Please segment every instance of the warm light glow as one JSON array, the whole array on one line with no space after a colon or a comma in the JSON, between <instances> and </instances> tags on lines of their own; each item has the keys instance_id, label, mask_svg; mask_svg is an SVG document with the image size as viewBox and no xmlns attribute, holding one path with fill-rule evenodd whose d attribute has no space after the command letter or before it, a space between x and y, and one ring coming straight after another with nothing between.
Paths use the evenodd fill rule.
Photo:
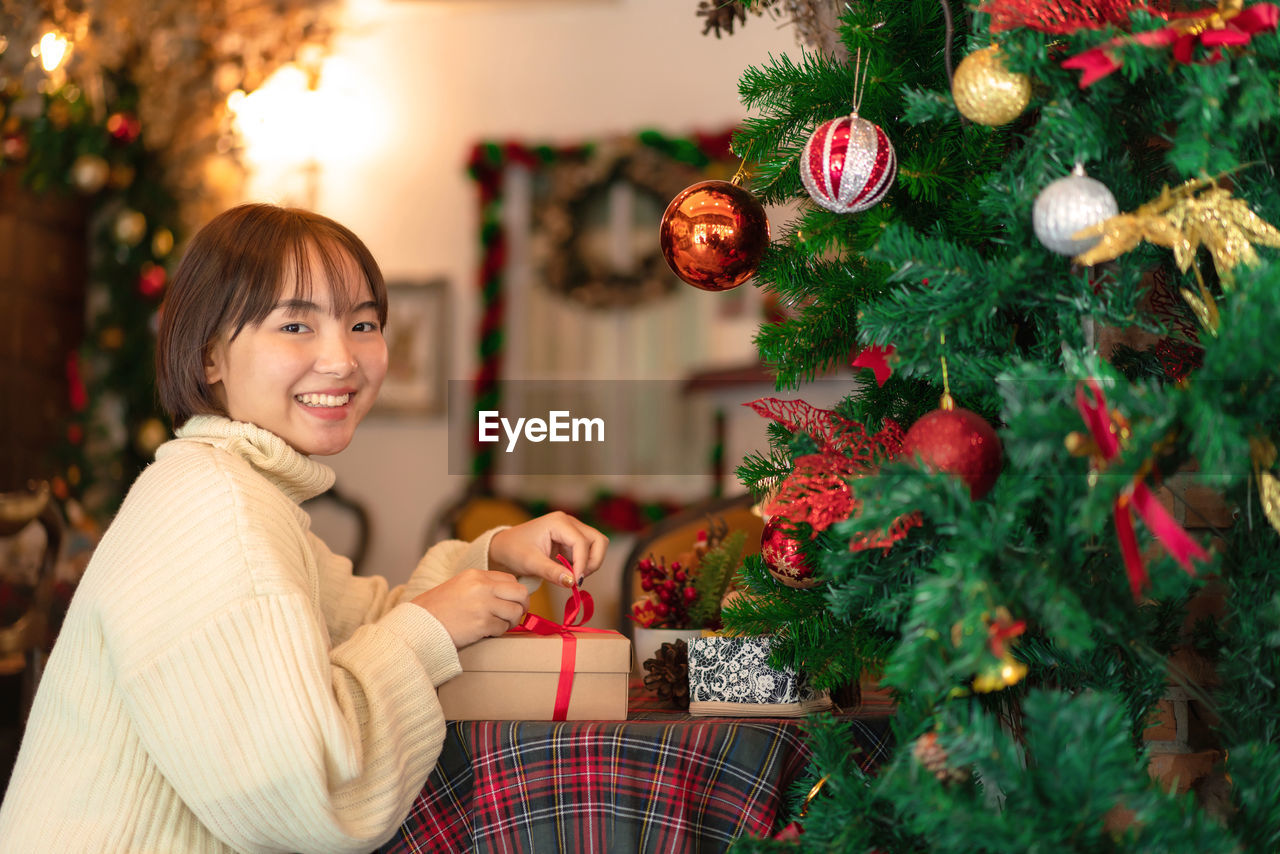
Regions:
<instances>
[{"instance_id":1,"label":"warm light glow","mask_svg":"<svg viewBox=\"0 0 1280 854\"><path fill-rule=\"evenodd\" d=\"M55 32L51 31L43 35L39 43L33 50L33 55L40 57L42 66L46 72L50 73L57 69L64 59L69 49L69 43L66 38Z\"/></svg>"},{"instance_id":2,"label":"warm light glow","mask_svg":"<svg viewBox=\"0 0 1280 854\"><path fill-rule=\"evenodd\" d=\"M257 168L283 168L343 163L370 153L386 131L386 121L380 110L381 102L349 63L331 57L322 63L314 78L295 64L284 65L250 95L238 90L228 97L227 102L243 145L245 159Z\"/></svg>"},{"instance_id":3,"label":"warm light glow","mask_svg":"<svg viewBox=\"0 0 1280 854\"><path fill-rule=\"evenodd\" d=\"M731 225L720 223L704 223L700 222L694 224L692 240L694 244L703 245L711 243L713 238L726 239L732 239L736 229Z\"/></svg>"}]
</instances>

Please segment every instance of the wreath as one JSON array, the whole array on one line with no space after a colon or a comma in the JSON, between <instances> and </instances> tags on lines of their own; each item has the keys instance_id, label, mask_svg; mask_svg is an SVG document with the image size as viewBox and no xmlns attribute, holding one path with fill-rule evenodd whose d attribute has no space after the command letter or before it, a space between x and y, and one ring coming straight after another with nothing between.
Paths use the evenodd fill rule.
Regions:
<instances>
[{"instance_id":1,"label":"wreath","mask_svg":"<svg viewBox=\"0 0 1280 854\"><path fill-rule=\"evenodd\" d=\"M592 148L545 170L545 197L535 204L534 260L539 282L553 292L592 308L611 308L635 306L670 294L678 284L661 254L655 228L664 206L683 188L704 177L704 171L677 160L632 138L603 147ZM602 228L607 230L610 197L621 184L634 194L633 210L652 209L653 217L636 223L650 239L631 240L632 257L619 262L598 237Z\"/></svg>"}]
</instances>

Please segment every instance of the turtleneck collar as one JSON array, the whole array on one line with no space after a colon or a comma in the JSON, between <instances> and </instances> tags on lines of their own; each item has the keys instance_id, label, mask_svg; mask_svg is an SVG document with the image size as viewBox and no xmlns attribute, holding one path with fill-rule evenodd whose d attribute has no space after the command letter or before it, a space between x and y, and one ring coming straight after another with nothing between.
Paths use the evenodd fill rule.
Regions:
<instances>
[{"instance_id":1,"label":"turtleneck collar","mask_svg":"<svg viewBox=\"0 0 1280 854\"><path fill-rule=\"evenodd\" d=\"M217 415L197 415L189 419L175 434L177 439L200 441L226 450L244 459L292 500L300 503L325 491L333 485L336 476L332 469L298 452L275 434L249 423L235 421ZM163 445L155 455L159 458L167 451Z\"/></svg>"}]
</instances>

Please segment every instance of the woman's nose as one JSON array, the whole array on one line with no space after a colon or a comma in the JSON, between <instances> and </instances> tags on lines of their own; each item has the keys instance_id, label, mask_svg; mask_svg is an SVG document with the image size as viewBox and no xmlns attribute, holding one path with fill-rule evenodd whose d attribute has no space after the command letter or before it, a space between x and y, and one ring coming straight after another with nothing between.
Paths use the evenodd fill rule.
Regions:
<instances>
[{"instance_id":1,"label":"woman's nose","mask_svg":"<svg viewBox=\"0 0 1280 854\"><path fill-rule=\"evenodd\" d=\"M359 368L353 347L344 335L332 335L325 338L322 349L317 360L316 366L317 372L343 377L349 375Z\"/></svg>"}]
</instances>

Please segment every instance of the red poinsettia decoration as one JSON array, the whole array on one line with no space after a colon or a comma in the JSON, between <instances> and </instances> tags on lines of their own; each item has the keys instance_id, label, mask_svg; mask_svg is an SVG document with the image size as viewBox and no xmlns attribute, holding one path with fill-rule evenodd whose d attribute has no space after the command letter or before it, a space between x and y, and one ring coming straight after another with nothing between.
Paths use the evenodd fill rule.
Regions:
<instances>
[{"instance_id":1,"label":"red poinsettia decoration","mask_svg":"<svg viewBox=\"0 0 1280 854\"><path fill-rule=\"evenodd\" d=\"M862 506L848 483L854 479L874 474L882 463L895 459L902 454L903 430L888 418L880 432L869 435L863 425L843 418L831 411L818 408L803 401L789 401L763 397L746 405L758 413L779 423L792 432L804 432L814 439L820 449L815 453L797 457L792 471L764 511L769 514L783 516L792 523L807 523L816 533L855 515ZM918 513L898 517L887 532L865 533L851 541L849 549L887 548L905 536L909 529L921 523Z\"/></svg>"}]
</instances>

